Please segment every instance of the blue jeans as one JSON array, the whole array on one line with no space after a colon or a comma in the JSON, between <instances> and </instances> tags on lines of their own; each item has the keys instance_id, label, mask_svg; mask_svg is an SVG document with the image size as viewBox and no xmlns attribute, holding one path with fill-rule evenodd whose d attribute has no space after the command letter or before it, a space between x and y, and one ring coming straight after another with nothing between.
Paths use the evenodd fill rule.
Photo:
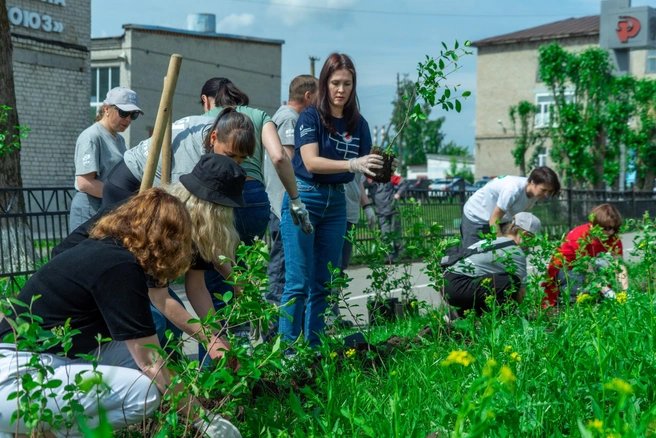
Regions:
<instances>
[{"instance_id":1,"label":"blue jeans","mask_svg":"<svg viewBox=\"0 0 656 438\"><path fill-rule=\"evenodd\" d=\"M300 336L302 327L306 339L312 348L318 346L325 327L324 314L328 306L327 299L332 292L325 285L331 278L327 265L331 262L333 267L339 266L343 245L346 226L346 204L343 184L326 184L312 183L296 178L299 194L309 213L310 220L314 227L314 233L304 235L299 226L294 225L290 215L287 193L283 202L281 226L286 266L285 286L282 299L281 317L279 327L284 340L292 343ZM305 320L303 321L303 310L305 310ZM295 303L286 305L294 299Z\"/></svg>"},{"instance_id":2,"label":"blue jeans","mask_svg":"<svg viewBox=\"0 0 656 438\"><path fill-rule=\"evenodd\" d=\"M155 307L154 307L151 302L150 306L157 333L157 336L162 346L166 344L167 340L165 334L167 330L171 330L178 339L182 336L182 332L179 328L174 325ZM170 296L184 307L184 305L182 301L170 287L168 290Z\"/></svg>"}]
</instances>

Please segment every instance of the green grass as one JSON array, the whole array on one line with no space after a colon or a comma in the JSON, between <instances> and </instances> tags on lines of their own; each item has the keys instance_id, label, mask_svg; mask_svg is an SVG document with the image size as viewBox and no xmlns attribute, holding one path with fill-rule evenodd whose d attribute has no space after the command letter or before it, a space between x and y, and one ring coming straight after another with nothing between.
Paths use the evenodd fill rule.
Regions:
<instances>
[{"instance_id":1,"label":"green grass","mask_svg":"<svg viewBox=\"0 0 656 438\"><path fill-rule=\"evenodd\" d=\"M576 436L645 436L656 429L656 394L653 383L656 376L656 304L644 264L631 267L635 286L624 304L614 300L580 304L564 309L556 316L539 310L535 288L531 300L516 312L503 313L499 308L479 318L472 316L459 320L447 334L444 320L437 311L430 311L427 315L376 329L374 339L380 341L392 335L414 336L422 326L430 326L433 334L407 348L380 355L367 353L339 354L332 358L328 352L315 369L315 379L295 381L294 373L264 375L277 387L245 403L244 418L239 426L244 436L317 437L424 437L433 432L443 432L442 436L529 437ZM453 351L465 351L472 359L472 363L443 365Z\"/></svg>"}]
</instances>

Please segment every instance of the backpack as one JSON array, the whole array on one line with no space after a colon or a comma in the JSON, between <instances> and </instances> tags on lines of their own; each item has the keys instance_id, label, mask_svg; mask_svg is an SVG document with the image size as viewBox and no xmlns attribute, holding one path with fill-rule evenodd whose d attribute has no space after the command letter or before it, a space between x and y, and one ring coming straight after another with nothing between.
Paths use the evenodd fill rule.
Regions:
<instances>
[{"instance_id":1,"label":"backpack","mask_svg":"<svg viewBox=\"0 0 656 438\"><path fill-rule=\"evenodd\" d=\"M445 254L439 262L439 266L444 269L455 265L457 262L473 255L485 253L516 245L514 241L510 240L510 241L498 243L489 246L485 245L473 249L465 248L460 245L451 247L446 250Z\"/></svg>"}]
</instances>

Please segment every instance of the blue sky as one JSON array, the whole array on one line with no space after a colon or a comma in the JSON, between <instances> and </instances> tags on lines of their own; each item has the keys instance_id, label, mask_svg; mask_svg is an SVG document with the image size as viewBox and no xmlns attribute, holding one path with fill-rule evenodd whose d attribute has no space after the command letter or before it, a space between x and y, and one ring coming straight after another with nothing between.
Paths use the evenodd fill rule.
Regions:
<instances>
[{"instance_id":1,"label":"blue sky","mask_svg":"<svg viewBox=\"0 0 656 438\"><path fill-rule=\"evenodd\" d=\"M282 66L281 100L285 99L290 80L297 75L309 73L309 56L318 56L317 75L328 53L337 51L349 54L354 60L358 73L358 91L362 113L372 127L389 123L395 91L397 73L415 75L416 64L428 55L438 55L442 40L451 45L453 41L478 40L568 18L599 14L600 0L553 0L542 2L522 0L340 0L114 0L92 0L92 37L116 36L122 34L122 25L126 23L186 28L186 15L192 13L214 13L217 17L217 31L221 32L284 40ZM469 90L473 95L464 102L462 113L434 111L434 116L446 116L444 130L448 140L473 148L474 140L476 86L476 55L461 59L461 69L449 78L450 84L461 84L460 91ZM631 6L656 5L656 1L634 0Z\"/></svg>"}]
</instances>

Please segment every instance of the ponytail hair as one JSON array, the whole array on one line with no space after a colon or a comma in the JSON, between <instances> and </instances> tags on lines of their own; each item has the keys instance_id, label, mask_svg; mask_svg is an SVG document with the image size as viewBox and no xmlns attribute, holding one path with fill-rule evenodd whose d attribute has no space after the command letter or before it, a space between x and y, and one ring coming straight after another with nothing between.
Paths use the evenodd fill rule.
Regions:
<instances>
[{"instance_id":1,"label":"ponytail hair","mask_svg":"<svg viewBox=\"0 0 656 438\"><path fill-rule=\"evenodd\" d=\"M246 155L250 157L254 155L256 147L255 129L253 123L249 117L244 114L237 112L235 108L231 107L226 107L219 113L206 136L204 140L205 151L210 152L213 146L211 142L211 133L216 132L217 141L228 145L230 149L239 155Z\"/></svg>"},{"instance_id":2,"label":"ponytail hair","mask_svg":"<svg viewBox=\"0 0 656 438\"><path fill-rule=\"evenodd\" d=\"M249 103L249 97L232 83L228 78L217 77L207 80L201 90L201 104L203 94L209 99L214 99L215 105L219 107L236 106L247 106Z\"/></svg>"}]
</instances>

